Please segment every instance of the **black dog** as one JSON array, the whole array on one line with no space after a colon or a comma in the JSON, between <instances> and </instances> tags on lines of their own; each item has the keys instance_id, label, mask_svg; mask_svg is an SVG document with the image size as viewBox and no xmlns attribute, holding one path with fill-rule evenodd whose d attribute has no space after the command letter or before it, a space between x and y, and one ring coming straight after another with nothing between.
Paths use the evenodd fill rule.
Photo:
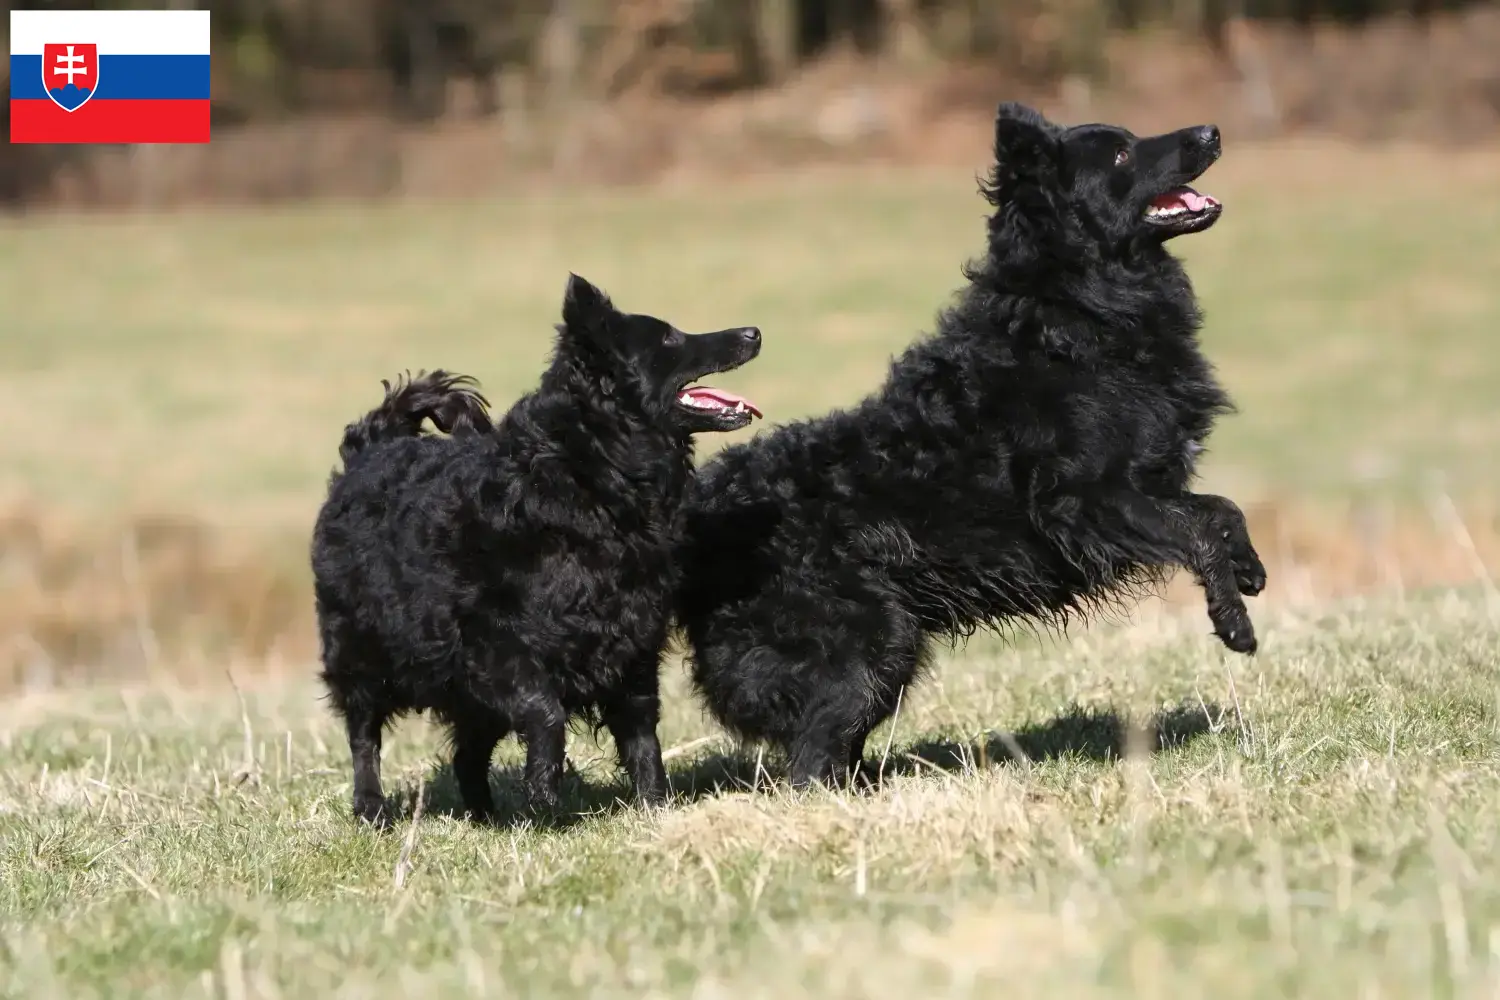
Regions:
<instances>
[{"instance_id":1,"label":"black dog","mask_svg":"<svg viewBox=\"0 0 1500 1000\"><path fill-rule=\"evenodd\" d=\"M1200 580L1217 635L1233 651L1253 653L1257 643L1243 599L1262 590L1266 578L1238 507L1226 499L1188 492L1196 461L1216 416L1232 409L1195 341L1200 319L1190 282L1164 241L1212 226L1221 204L1187 186L1220 156L1220 132L1210 125L1143 139L1103 124L1061 129L1026 107L1007 103L997 117L994 171L981 190L993 206L986 257L964 269L970 284L938 321L938 332L896 359L884 387L855 408L786 427L725 451L701 471L689 503L678 614L694 648L693 680L718 720L743 737L770 741L788 750L793 784L829 779L858 768L867 734L894 711L899 691L919 675L931 635L956 638L1011 622L1056 625L1144 592L1182 565Z\"/></svg>"},{"instance_id":2,"label":"black dog","mask_svg":"<svg viewBox=\"0 0 1500 1000\"><path fill-rule=\"evenodd\" d=\"M676 579L672 551L692 470L692 433L742 428L760 413L737 395L689 383L707 374L736 368L759 354L760 332L750 327L690 336L657 318L619 313L600 290L574 275L568 285L554 358L538 389L522 398L494 428L471 380L438 372L389 389L382 405L346 429L341 452L346 469L333 477L315 528L312 551L325 680L336 709L346 719L354 772L353 810L358 817L386 826L378 762L384 724L405 711L430 709L452 727L455 775L467 810L480 819L493 811L487 771L496 742L514 730L527 744L525 783L531 806L555 807L561 778L566 723L578 716L609 727L639 799L659 802L668 790L657 736L659 667ZM421 435L424 417L453 436Z\"/></svg>"}]
</instances>

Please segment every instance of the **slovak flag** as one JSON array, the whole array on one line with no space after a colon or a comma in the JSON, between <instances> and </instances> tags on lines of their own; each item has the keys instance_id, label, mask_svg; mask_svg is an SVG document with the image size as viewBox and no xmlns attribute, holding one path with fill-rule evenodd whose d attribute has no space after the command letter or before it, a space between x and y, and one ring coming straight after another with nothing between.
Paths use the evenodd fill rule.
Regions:
<instances>
[{"instance_id":1,"label":"slovak flag","mask_svg":"<svg viewBox=\"0 0 1500 1000\"><path fill-rule=\"evenodd\" d=\"M210 139L210 12L205 10L13 10L10 14L10 139L11 143L207 143Z\"/></svg>"}]
</instances>

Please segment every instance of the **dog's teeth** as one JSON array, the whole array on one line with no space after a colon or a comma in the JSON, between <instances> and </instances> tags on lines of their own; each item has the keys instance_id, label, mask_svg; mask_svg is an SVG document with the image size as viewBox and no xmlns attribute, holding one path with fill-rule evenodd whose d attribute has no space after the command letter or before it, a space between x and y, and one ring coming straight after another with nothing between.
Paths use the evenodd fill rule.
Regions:
<instances>
[{"instance_id":1,"label":"dog's teeth","mask_svg":"<svg viewBox=\"0 0 1500 1000\"><path fill-rule=\"evenodd\" d=\"M741 400L741 402L736 402L735 411L739 413L743 413L746 409L744 404Z\"/></svg>"}]
</instances>

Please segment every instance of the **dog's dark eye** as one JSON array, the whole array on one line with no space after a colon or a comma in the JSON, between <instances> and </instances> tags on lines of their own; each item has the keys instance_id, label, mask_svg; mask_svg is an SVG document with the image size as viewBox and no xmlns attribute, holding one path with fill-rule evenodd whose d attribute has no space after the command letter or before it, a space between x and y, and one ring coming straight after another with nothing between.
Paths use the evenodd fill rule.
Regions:
<instances>
[{"instance_id":1,"label":"dog's dark eye","mask_svg":"<svg viewBox=\"0 0 1500 1000\"><path fill-rule=\"evenodd\" d=\"M1121 147L1115 154L1114 162L1115 166L1121 166L1128 162L1130 158L1130 153L1127 148Z\"/></svg>"},{"instance_id":2,"label":"dog's dark eye","mask_svg":"<svg viewBox=\"0 0 1500 1000\"><path fill-rule=\"evenodd\" d=\"M674 328L667 330L663 337L663 344L667 346L679 346L684 342L685 336L682 332Z\"/></svg>"}]
</instances>

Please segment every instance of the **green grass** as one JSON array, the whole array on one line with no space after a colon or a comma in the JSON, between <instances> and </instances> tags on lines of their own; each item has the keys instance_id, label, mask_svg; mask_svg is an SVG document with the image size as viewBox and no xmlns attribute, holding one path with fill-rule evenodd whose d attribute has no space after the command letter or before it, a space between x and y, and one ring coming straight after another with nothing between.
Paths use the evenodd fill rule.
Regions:
<instances>
[{"instance_id":1,"label":"green grass","mask_svg":"<svg viewBox=\"0 0 1500 1000\"><path fill-rule=\"evenodd\" d=\"M217 564L190 539L130 577L111 522L144 510L205 519L219 538L305 573L305 539L343 424L377 400L378 380L404 368L448 367L477 375L500 406L535 382L568 269L600 281L622 304L700 330L753 321L767 332L762 357L725 379L781 422L855 400L880 380L886 360L931 323L983 233L971 175L861 172L779 180L749 187L131 218L43 219L0 222L1 501L16 493L82 522L17 520L14 551L0 552L0 663L61 655L34 637L98 632L105 649L162 646L162 672L210 680L201 687L88 688L0 701L0 987L4 996L402 997L435 995L727 997L1264 996L1496 998L1500 991L1500 606L1491 589L1320 607L1298 593L1280 535L1262 545L1279 575L1254 611L1263 649L1255 660L1229 659L1209 637L1198 600L1181 620L1151 604L1130 629L1091 629L1062 642L974 643L907 695L894 727L870 739L891 775L874 794L746 792L757 757L720 741L672 663L662 736L681 801L654 815L623 807L609 745L575 737L567 797L576 820L548 830L516 819L518 749L502 747L494 780L511 822L489 830L460 822L437 731L410 720L387 741L386 790L405 803L421 785L425 814L384 837L350 822L347 751L305 664L238 663L245 705L221 684L221 659L166 632L185 591L223 589L229 610L205 624L232 632L267 604L257 562ZM1500 285L1500 156L1317 146L1234 149L1205 184L1229 206L1214 232L1178 242L1209 314L1204 343L1242 409L1215 433L1207 486L1240 499L1409 498L1436 471L1460 499L1500 493ZM1127 738L1155 717L1164 747Z\"/></svg>"},{"instance_id":2,"label":"green grass","mask_svg":"<svg viewBox=\"0 0 1500 1000\"><path fill-rule=\"evenodd\" d=\"M404 368L446 366L478 375L499 405L533 384L546 355L568 269L600 281L625 307L661 314L692 330L755 322L767 332L762 358L724 381L754 396L775 423L853 401L879 382L887 359L921 332L960 282L959 264L982 249L982 206L970 174L862 173L813 176L741 188L530 197L484 202L302 208L263 212L9 222L0 227L0 298L8 310L0 350L0 420L17 429L0 446L12 488L52 504L113 513L123 506L193 513L236 526L257 522L302 529L310 522L343 424L378 400L378 380ZM1213 232L1178 241L1207 309L1206 345L1242 409L1215 434L1208 479L1246 499L1268 494L1343 497L1380 478L1379 490L1408 491L1436 471L1465 492L1500 486L1500 417L1492 402L1500 379L1500 297L1492 266L1500 256L1500 162L1494 152L1429 154L1331 147L1234 149L1209 177L1229 209Z\"/></svg>"},{"instance_id":3,"label":"green grass","mask_svg":"<svg viewBox=\"0 0 1500 1000\"><path fill-rule=\"evenodd\" d=\"M909 692L891 738L886 786L866 795L711 788L714 777L754 775L754 754L698 740L713 733L672 668L663 737L682 801L654 815L609 804L623 790L608 744L573 738L568 801L582 815L561 829L540 829L516 818L518 749L503 745L494 779L507 822L483 829L452 817L458 802L434 728L409 720L386 741L386 791L404 803L422 782L426 801L397 887L410 820L387 836L357 828L348 815L349 773L340 731L307 681L292 679L248 690L244 718L234 695L156 688L12 702L0 717L0 981L6 996L609 996L806 998L884 996L1492 997L1500 982L1500 621L1478 595L1436 594L1409 605L1350 605L1266 622L1261 656L1227 663L1196 617L1151 619L1127 631L1097 630L1066 642L978 643L943 662L934 682ZM1155 712L1171 744L1151 755L1127 737L1125 760L1101 758ZM999 763L1016 742L1029 759ZM884 729L871 740L872 757L885 752Z\"/></svg>"}]
</instances>

